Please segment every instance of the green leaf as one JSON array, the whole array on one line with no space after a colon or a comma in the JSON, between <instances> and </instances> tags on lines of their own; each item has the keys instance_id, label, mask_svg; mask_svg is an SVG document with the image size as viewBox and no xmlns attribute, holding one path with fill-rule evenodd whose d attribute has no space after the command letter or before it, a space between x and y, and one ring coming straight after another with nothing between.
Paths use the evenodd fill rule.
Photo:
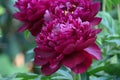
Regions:
<instances>
[{"instance_id":1,"label":"green leaf","mask_svg":"<svg viewBox=\"0 0 120 80\"><path fill-rule=\"evenodd\" d=\"M115 21L115 26L114 27L117 34L119 34L120 37L120 22L116 20Z\"/></svg>"},{"instance_id":2,"label":"green leaf","mask_svg":"<svg viewBox=\"0 0 120 80\"><path fill-rule=\"evenodd\" d=\"M120 45L120 39L117 39L113 40L105 40L110 43L116 43L119 47Z\"/></svg>"},{"instance_id":3,"label":"green leaf","mask_svg":"<svg viewBox=\"0 0 120 80\"><path fill-rule=\"evenodd\" d=\"M51 79L56 80L60 79L65 80L73 80L68 78L69 77L61 76L54 76L56 77L52 77Z\"/></svg>"},{"instance_id":4,"label":"green leaf","mask_svg":"<svg viewBox=\"0 0 120 80\"><path fill-rule=\"evenodd\" d=\"M89 75L93 75L98 72L104 70L105 67L103 66L95 68L94 69L89 71L88 73Z\"/></svg>"},{"instance_id":5,"label":"green leaf","mask_svg":"<svg viewBox=\"0 0 120 80\"><path fill-rule=\"evenodd\" d=\"M102 18L101 25L102 26L104 27L102 27L104 31L106 28L108 32L114 34L115 33L115 29L114 28L115 24L114 20L109 13L105 12L99 12L97 16L101 17Z\"/></svg>"},{"instance_id":6,"label":"green leaf","mask_svg":"<svg viewBox=\"0 0 120 80\"><path fill-rule=\"evenodd\" d=\"M58 79L56 78L61 79L65 79L72 80L72 75L67 71L65 71L61 69L56 72L56 73L60 75L60 76L53 77L52 79Z\"/></svg>"},{"instance_id":7,"label":"green leaf","mask_svg":"<svg viewBox=\"0 0 120 80\"><path fill-rule=\"evenodd\" d=\"M50 75L52 76L44 76L42 75L40 80L52 80L50 79L54 76Z\"/></svg>"},{"instance_id":8,"label":"green leaf","mask_svg":"<svg viewBox=\"0 0 120 80\"><path fill-rule=\"evenodd\" d=\"M0 7L0 16L5 13L5 9L1 6Z\"/></svg>"},{"instance_id":9,"label":"green leaf","mask_svg":"<svg viewBox=\"0 0 120 80\"><path fill-rule=\"evenodd\" d=\"M82 74L81 75L81 80L89 80L89 76L87 72Z\"/></svg>"},{"instance_id":10,"label":"green leaf","mask_svg":"<svg viewBox=\"0 0 120 80\"><path fill-rule=\"evenodd\" d=\"M115 7L117 7L117 6L120 2L120 0L106 0L106 6L109 11L113 9L113 5Z\"/></svg>"},{"instance_id":11,"label":"green leaf","mask_svg":"<svg viewBox=\"0 0 120 80\"><path fill-rule=\"evenodd\" d=\"M20 80L32 80L38 77L38 75L37 74L29 73L19 73L15 76L18 78L23 78Z\"/></svg>"},{"instance_id":12,"label":"green leaf","mask_svg":"<svg viewBox=\"0 0 120 80\"><path fill-rule=\"evenodd\" d=\"M104 70L105 72L111 75L116 75L120 77L120 63L116 64L118 63L114 64L109 64L105 65Z\"/></svg>"},{"instance_id":13,"label":"green leaf","mask_svg":"<svg viewBox=\"0 0 120 80\"><path fill-rule=\"evenodd\" d=\"M33 61L34 57L34 51L35 50L31 49L27 51L26 54L26 62L28 62Z\"/></svg>"},{"instance_id":14,"label":"green leaf","mask_svg":"<svg viewBox=\"0 0 120 80\"><path fill-rule=\"evenodd\" d=\"M24 31L24 36L26 39L30 36L30 32L27 30Z\"/></svg>"},{"instance_id":15,"label":"green leaf","mask_svg":"<svg viewBox=\"0 0 120 80\"><path fill-rule=\"evenodd\" d=\"M113 77L109 76L103 76L99 77L90 77L90 80L113 80Z\"/></svg>"}]
</instances>

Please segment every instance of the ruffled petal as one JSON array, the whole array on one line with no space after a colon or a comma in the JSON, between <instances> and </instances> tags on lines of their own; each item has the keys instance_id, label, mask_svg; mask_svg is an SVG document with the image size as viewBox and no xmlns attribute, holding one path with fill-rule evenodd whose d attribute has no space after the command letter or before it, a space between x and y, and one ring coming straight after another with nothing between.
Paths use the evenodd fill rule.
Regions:
<instances>
[{"instance_id":1,"label":"ruffled petal","mask_svg":"<svg viewBox=\"0 0 120 80\"><path fill-rule=\"evenodd\" d=\"M48 60L47 60L43 58L41 58L36 55L34 59L34 61L35 65L40 66L44 65L48 63Z\"/></svg>"},{"instance_id":2,"label":"ruffled petal","mask_svg":"<svg viewBox=\"0 0 120 80\"><path fill-rule=\"evenodd\" d=\"M92 26L94 26L98 25L101 21L102 19L98 17L94 18L90 21L90 22Z\"/></svg>"},{"instance_id":3,"label":"ruffled petal","mask_svg":"<svg viewBox=\"0 0 120 80\"><path fill-rule=\"evenodd\" d=\"M69 40L68 40L64 42L58 46L55 47L55 50L58 52L62 52L60 51L64 50L65 47L70 44L74 42L74 41L75 40L71 39Z\"/></svg>"},{"instance_id":4,"label":"ruffled petal","mask_svg":"<svg viewBox=\"0 0 120 80\"><path fill-rule=\"evenodd\" d=\"M38 33L40 33L42 27L43 21L44 20L38 20L40 21L35 21L37 22L33 24L32 27L28 28L28 29L31 33L33 36L37 36Z\"/></svg>"},{"instance_id":5,"label":"ruffled petal","mask_svg":"<svg viewBox=\"0 0 120 80\"><path fill-rule=\"evenodd\" d=\"M28 24L24 24L17 30L20 32L22 32L28 28Z\"/></svg>"},{"instance_id":6,"label":"ruffled petal","mask_svg":"<svg viewBox=\"0 0 120 80\"><path fill-rule=\"evenodd\" d=\"M87 55L83 57L85 57L85 58L83 62L79 64L72 68L71 68L73 72L74 72L78 74L83 73L89 68L92 63L92 59L91 55L89 55L88 53L84 55Z\"/></svg>"},{"instance_id":7,"label":"ruffled petal","mask_svg":"<svg viewBox=\"0 0 120 80\"><path fill-rule=\"evenodd\" d=\"M69 44L63 51L64 54L68 54L72 53L75 49L75 44Z\"/></svg>"},{"instance_id":8,"label":"ruffled petal","mask_svg":"<svg viewBox=\"0 0 120 80\"><path fill-rule=\"evenodd\" d=\"M91 11L90 17L91 15L91 18L95 16L98 12L100 9L100 2L96 2L92 4L90 8L92 12Z\"/></svg>"},{"instance_id":9,"label":"ruffled petal","mask_svg":"<svg viewBox=\"0 0 120 80\"><path fill-rule=\"evenodd\" d=\"M80 51L85 48L94 43L96 39L97 38L91 38L86 41L85 42L77 41L76 45L76 49L79 51Z\"/></svg>"},{"instance_id":10,"label":"ruffled petal","mask_svg":"<svg viewBox=\"0 0 120 80\"><path fill-rule=\"evenodd\" d=\"M48 48L44 47L44 49L42 49L38 47L39 48L35 48L34 51L36 54L38 56L42 58L48 58L54 56L54 52L52 51Z\"/></svg>"},{"instance_id":11,"label":"ruffled petal","mask_svg":"<svg viewBox=\"0 0 120 80\"><path fill-rule=\"evenodd\" d=\"M47 65L43 65L41 69L42 73L47 76L50 75L55 72L60 68L60 64L58 64L54 67L51 68L49 64L45 64Z\"/></svg>"},{"instance_id":12,"label":"ruffled petal","mask_svg":"<svg viewBox=\"0 0 120 80\"><path fill-rule=\"evenodd\" d=\"M64 58L62 61L63 65L68 66L66 67L72 68L79 64L83 62L85 58L85 56L82 52L76 53L77 52L73 53L70 55L68 55L65 57Z\"/></svg>"},{"instance_id":13,"label":"ruffled petal","mask_svg":"<svg viewBox=\"0 0 120 80\"><path fill-rule=\"evenodd\" d=\"M84 49L84 50L93 56L94 56L95 59L100 60L101 58L101 51L99 47L94 43L95 44L93 44L90 46Z\"/></svg>"}]
</instances>

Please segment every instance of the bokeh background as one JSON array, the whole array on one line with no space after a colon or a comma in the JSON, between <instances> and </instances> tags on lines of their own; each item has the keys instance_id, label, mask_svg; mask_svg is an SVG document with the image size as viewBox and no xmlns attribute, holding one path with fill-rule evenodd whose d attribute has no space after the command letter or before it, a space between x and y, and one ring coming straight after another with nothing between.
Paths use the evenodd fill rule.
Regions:
<instances>
[{"instance_id":1,"label":"bokeh background","mask_svg":"<svg viewBox=\"0 0 120 80\"><path fill-rule=\"evenodd\" d=\"M13 14L14 13L18 10L14 8L14 6L15 0L0 0L0 75L3 76L7 76L14 73L21 72L26 72L31 71L33 64L31 63L33 58L33 49L35 46L35 44L34 37L28 36L29 32L27 31L23 32L25 33L20 33L16 30L21 26L21 23L18 21L14 19Z\"/></svg>"},{"instance_id":2,"label":"bokeh background","mask_svg":"<svg viewBox=\"0 0 120 80\"><path fill-rule=\"evenodd\" d=\"M33 61L34 54L33 50L36 44L35 43L35 38L31 36L31 34L27 31L23 32L25 33L20 33L16 30L21 26L22 23L21 23L15 19L14 20L13 14L18 10L13 6L16 0L0 0L0 80L73 80L72 74L71 74L69 69L65 69L64 71L64 67L59 70L58 72L51 76L46 77L42 75L39 69L39 68L34 66ZM93 0L96 1L100 1L101 5L101 9L97 16L102 17L102 22L95 28L99 27L102 28L102 32L98 35L98 38L96 42L101 48L102 54L102 60L98 61L94 61L91 67L86 73L82 74L82 77L85 77L84 80L120 80L120 0ZM78 78L74 79L77 80L77 79ZM73 75L76 76L78 75Z\"/></svg>"}]
</instances>

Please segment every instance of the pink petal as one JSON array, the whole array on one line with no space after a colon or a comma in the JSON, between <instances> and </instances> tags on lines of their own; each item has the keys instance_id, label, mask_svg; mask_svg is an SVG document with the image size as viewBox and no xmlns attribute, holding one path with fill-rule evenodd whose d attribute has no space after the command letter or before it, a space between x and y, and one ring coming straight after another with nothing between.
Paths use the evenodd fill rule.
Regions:
<instances>
[{"instance_id":1,"label":"pink petal","mask_svg":"<svg viewBox=\"0 0 120 80\"><path fill-rule=\"evenodd\" d=\"M35 48L34 50L37 55L38 56L42 58L48 58L54 56L54 52L49 49L48 49L44 47L44 49L42 49L38 47L39 48Z\"/></svg>"},{"instance_id":2,"label":"pink petal","mask_svg":"<svg viewBox=\"0 0 120 80\"><path fill-rule=\"evenodd\" d=\"M26 15L26 14L22 12L18 12L14 14L14 17L22 22L26 22L28 20L26 18L28 17L24 15Z\"/></svg>"},{"instance_id":3,"label":"pink petal","mask_svg":"<svg viewBox=\"0 0 120 80\"><path fill-rule=\"evenodd\" d=\"M24 24L17 30L20 32L22 32L28 28L28 24Z\"/></svg>"},{"instance_id":4,"label":"pink petal","mask_svg":"<svg viewBox=\"0 0 120 80\"><path fill-rule=\"evenodd\" d=\"M76 44L76 48L77 47L76 49L79 51L87 47L95 42L96 38L91 38L86 41L84 42L79 41L81 42L78 41Z\"/></svg>"},{"instance_id":5,"label":"pink petal","mask_svg":"<svg viewBox=\"0 0 120 80\"><path fill-rule=\"evenodd\" d=\"M41 66L47 64L48 62L49 61L43 58L37 57L37 54L34 59L34 61L35 65L36 65L40 66L41 64Z\"/></svg>"},{"instance_id":6,"label":"pink petal","mask_svg":"<svg viewBox=\"0 0 120 80\"><path fill-rule=\"evenodd\" d=\"M83 57L85 57L84 61L73 68L72 67L72 71L78 74L81 73L85 72L90 66L92 63L92 58L87 52L86 56Z\"/></svg>"},{"instance_id":7,"label":"pink petal","mask_svg":"<svg viewBox=\"0 0 120 80\"><path fill-rule=\"evenodd\" d=\"M92 10L91 14L91 18L95 16L98 12L100 9L100 2L97 2L92 4L90 9Z\"/></svg>"},{"instance_id":8,"label":"pink petal","mask_svg":"<svg viewBox=\"0 0 120 80\"><path fill-rule=\"evenodd\" d=\"M39 10L34 14L28 17L28 20L31 21L35 21L39 19L43 18L43 13L44 15L45 11L44 9L42 10L43 9Z\"/></svg>"},{"instance_id":9,"label":"pink petal","mask_svg":"<svg viewBox=\"0 0 120 80\"><path fill-rule=\"evenodd\" d=\"M91 23L92 26L96 26L97 25L101 22L101 18L97 17L95 18L93 18L90 23Z\"/></svg>"},{"instance_id":10,"label":"pink petal","mask_svg":"<svg viewBox=\"0 0 120 80\"><path fill-rule=\"evenodd\" d=\"M95 59L100 60L101 58L101 52L99 47L94 43L94 44L84 49L85 51L94 56Z\"/></svg>"},{"instance_id":11,"label":"pink petal","mask_svg":"<svg viewBox=\"0 0 120 80\"><path fill-rule=\"evenodd\" d=\"M41 69L42 73L46 75L46 76L50 75L55 72L60 68L60 64L56 65L56 66L51 68L49 64L45 64L47 65L43 65Z\"/></svg>"},{"instance_id":12,"label":"pink petal","mask_svg":"<svg viewBox=\"0 0 120 80\"><path fill-rule=\"evenodd\" d=\"M63 51L64 54L68 54L72 53L75 49L75 44L69 44Z\"/></svg>"},{"instance_id":13,"label":"pink petal","mask_svg":"<svg viewBox=\"0 0 120 80\"><path fill-rule=\"evenodd\" d=\"M84 61L85 57L83 53L81 52L77 53L77 52L73 53L71 54L73 55L69 55L68 57L68 55L65 57L64 58L62 61L63 65L68 66L66 67L72 68Z\"/></svg>"},{"instance_id":14,"label":"pink petal","mask_svg":"<svg viewBox=\"0 0 120 80\"><path fill-rule=\"evenodd\" d=\"M41 24L43 24L42 21L43 20L40 20L35 23L33 24L35 25L31 25L33 26L29 28L30 31L33 36L37 36L38 33L40 33L42 26Z\"/></svg>"},{"instance_id":15,"label":"pink petal","mask_svg":"<svg viewBox=\"0 0 120 80\"><path fill-rule=\"evenodd\" d=\"M58 53L59 52L63 51L65 47L69 44L73 43L74 41L75 40L71 39L69 40L68 40L58 46L55 47L55 49Z\"/></svg>"},{"instance_id":16,"label":"pink petal","mask_svg":"<svg viewBox=\"0 0 120 80\"><path fill-rule=\"evenodd\" d=\"M100 28L96 29L93 33L93 34L97 34L101 32L102 30L103 29Z\"/></svg>"}]
</instances>

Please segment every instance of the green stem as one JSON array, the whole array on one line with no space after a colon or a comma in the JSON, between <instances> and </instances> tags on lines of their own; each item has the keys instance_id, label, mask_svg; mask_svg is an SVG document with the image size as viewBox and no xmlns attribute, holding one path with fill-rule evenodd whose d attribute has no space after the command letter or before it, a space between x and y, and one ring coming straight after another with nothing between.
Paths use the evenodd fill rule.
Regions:
<instances>
[{"instance_id":1,"label":"green stem","mask_svg":"<svg viewBox=\"0 0 120 80\"><path fill-rule=\"evenodd\" d=\"M103 1L102 5L103 3L102 9L105 13L106 9L106 0L103 0Z\"/></svg>"},{"instance_id":2,"label":"green stem","mask_svg":"<svg viewBox=\"0 0 120 80\"><path fill-rule=\"evenodd\" d=\"M81 76L82 75L78 74L78 80L81 80Z\"/></svg>"},{"instance_id":3,"label":"green stem","mask_svg":"<svg viewBox=\"0 0 120 80\"><path fill-rule=\"evenodd\" d=\"M120 4L118 4L118 19L120 22Z\"/></svg>"},{"instance_id":4,"label":"green stem","mask_svg":"<svg viewBox=\"0 0 120 80\"><path fill-rule=\"evenodd\" d=\"M71 72L73 80L76 80L76 77L74 73L72 72Z\"/></svg>"}]
</instances>

